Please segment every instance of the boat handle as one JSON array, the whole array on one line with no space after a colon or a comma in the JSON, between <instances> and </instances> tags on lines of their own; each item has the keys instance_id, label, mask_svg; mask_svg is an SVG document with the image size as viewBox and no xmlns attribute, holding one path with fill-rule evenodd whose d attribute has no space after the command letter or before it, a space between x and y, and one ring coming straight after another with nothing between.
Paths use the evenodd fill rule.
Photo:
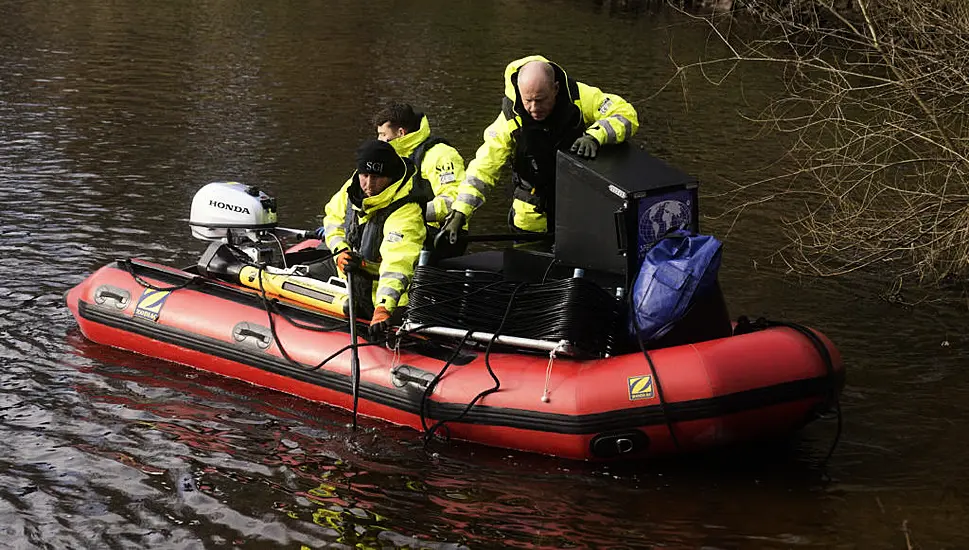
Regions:
<instances>
[{"instance_id":1,"label":"boat handle","mask_svg":"<svg viewBox=\"0 0 969 550\"><path fill-rule=\"evenodd\" d=\"M240 322L232 329L232 335L235 341L242 343L248 341L251 337L255 342L256 346L262 349L267 349L272 342L272 338L267 328L247 322Z\"/></svg>"},{"instance_id":2,"label":"boat handle","mask_svg":"<svg viewBox=\"0 0 969 550\"><path fill-rule=\"evenodd\" d=\"M102 305L110 299L116 308L121 309L126 308L130 300L130 293L126 290L108 285L102 285L96 289L94 297L96 303Z\"/></svg>"},{"instance_id":3,"label":"boat handle","mask_svg":"<svg viewBox=\"0 0 969 550\"><path fill-rule=\"evenodd\" d=\"M391 370L391 381L395 387L402 388L408 385L414 386L421 390L425 390L433 380L435 376L433 373L416 368L409 365L401 364Z\"/></svg>"}]
</instances>

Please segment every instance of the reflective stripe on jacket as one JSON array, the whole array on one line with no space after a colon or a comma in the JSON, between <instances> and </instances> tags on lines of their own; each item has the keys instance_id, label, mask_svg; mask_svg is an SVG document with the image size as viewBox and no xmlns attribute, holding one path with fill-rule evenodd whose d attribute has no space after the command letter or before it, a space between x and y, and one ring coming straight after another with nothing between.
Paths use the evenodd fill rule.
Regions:
<instances>
[{"instance_id":1,"label":"reflective stripe on jacket","mask_svg":"<svg viewBox=\"0 0 969 550\"><path fill-rule=\"evenodd\" d=\"M324 241L329 249L335 253L348 249L356 251L370 263L370 273L374 278L372 301L375 307L382 306L391 312L399 305L405 305L407 301L406 293L412 278L415 265L426 235L421 208L412 194L415 169L408 161L405 175L374 197L363 197L356 172L330 200L325 207L324 226L325 230Z\"/></svg>"},{"instance_id":2,"label":"reflective stripe on jacket","mask_svg":"<svg viewBox=\"0 0 969 550\"><path fill-rule=\"evenodd\" d=\"M586 126L585 133L595 138L601 145L622 142L635 134L639 127L638 116L633 106L617 95L606 93L599 89L573 80L556 64L541 56L534 55L514 61L507 66L505 72L505 109L484 131L484 140L467 169L465 180L459 187L452 208L470 217L475 210L485 203L486 189L494 186L501 169L515 152L518 131L522 126L522 119L517 109L520 104L517 87L517 73L522 66L531 61L549 62L559 75L564 76L565 82L560 82L560 98L563 87L569 98L581 113L582 121ZM507 110L508 104L516 106Z\"/></svg>"}]
</instances>

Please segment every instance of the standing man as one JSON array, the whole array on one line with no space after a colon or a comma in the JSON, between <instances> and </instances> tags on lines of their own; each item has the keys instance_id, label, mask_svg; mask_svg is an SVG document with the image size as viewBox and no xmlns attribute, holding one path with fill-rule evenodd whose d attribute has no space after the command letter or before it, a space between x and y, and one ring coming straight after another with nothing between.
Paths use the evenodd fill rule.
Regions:
<instances>
[{"instance_id":1,"label":"standing man","mask_svg":"<svg viewBox=\"0 0 969 550\"><path fill-rule=\"evenodd\" d=\"M554 221L555 199L555 158L557 150L570 151L584 158L594 158L600 145L618 143L626 140L638 130L638 116L633 106L617 95L605 93L598 88L575 81L558 65L539 55L534 55L511 62L505 69L505 94L500 115L484 132L484 140L467 169L467 175L458 192L442 230L453 243L458 237L457 230L463 226L474 211L485 203L485 189L494 186L500 170L507 161L511 160L515 196L508 221L513 230L525 232L547 232L549 217Z\"/></svg>"},{"instance_id":2,"label":"standing man","mask_svg":"<svg viewBox=\"0 0 969 550\"><path fill-rule=\"evenodd\" d=\"M377 140L368 140L357 151L357 170L325 206L324 226L318 230L324 246L334 253L333 264L323 266L324 270L336 271L344 279L346 270L352 269L356 280L365 281L365 292L354 292L363 298L360 311L373 311L370 328L371 334L383 332L389 325L391 315L397 307L407 303L407 292L425 236L424 214L418 201L412 194L416 167L399 156L390 144ZM324 279L327 273L312 273Z\"/></svg>"},{"instance_id":3,"label":"standing man","mask_svg":"<svg viewBox=\"0 0 969 550\"><path fill-rule=\"evenodd\" d=\"M379 140L389 142L400 156L409 159L418 169L414 179L414 192L425 201L425 221L429 227L425 248L433 250L435 259L463 254L468 244L462 239L456 244L438 243L438 249L433 249L433 242L441 223L445 220L458 193L459 184L465 179L465 164L458 151L443 138L432 135L428 119L424 113L414 111L411 105L403 103L393 103L375 115L373 120ZM462 223L459 229L464 232L468 227Z\"/></svg>"}]
</instances>

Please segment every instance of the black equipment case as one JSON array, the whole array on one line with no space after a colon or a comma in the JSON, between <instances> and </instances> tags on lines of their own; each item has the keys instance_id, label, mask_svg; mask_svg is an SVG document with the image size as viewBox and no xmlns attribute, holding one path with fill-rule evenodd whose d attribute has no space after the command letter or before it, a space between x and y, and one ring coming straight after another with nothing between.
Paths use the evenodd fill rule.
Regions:
<instances>
[{"instance_id":1,"label":"black equipment case","mask_svg":"<svg viewBox=\"0 0 969 550\"><path fill-rule=\"evenodd\" d=\"M682 226L695 232L699 232L698 187L697 179L667 164L635 146L625 143L619 145L602 147L597 158L588 160L559 151L557 158L554 257L561 265L585 268L619 275L628 285L636 276L647 250L668 231Z\"/></svg>"}]
</instances>

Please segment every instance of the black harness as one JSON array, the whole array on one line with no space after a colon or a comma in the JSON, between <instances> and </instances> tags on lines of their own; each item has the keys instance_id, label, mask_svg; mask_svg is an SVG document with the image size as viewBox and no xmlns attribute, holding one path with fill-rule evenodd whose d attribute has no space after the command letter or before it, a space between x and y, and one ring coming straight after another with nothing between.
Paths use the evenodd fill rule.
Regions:
<instances>
[{"instance_id":1,"label":"black harness","mask_svg":"<svg viewBox=\"0 0 969 550\"><path fill-rule=\"evenodd\" d=\"M357 214L357 208L361 207L363 198L359 183L358 175L355 175L348 191L347 208L344 224L346 239L351 248L369 262L378 262L382 261L379 250L383 239L383 228L388 217L401 207L411 203L422 204L422 198L413 191L406 196L395 201L374 213L366 223L360 224ZM409 160L405 159L406 170L402 180L402 184L414 177L415 167Z\"/></svg>"},{"instance_id":2,"label":"black harness","mask_svg":"<svg viewBox=\"0 0 969 550\"><path fill-rule=\"evenodd\" d=\"M446 139L436 136L430 136L417 146L407 158L413 163L416 168L416 172L413 183L413 194L421 199L422 204L426 204L434 199L435 195L432 184L427 179L423 177L421 168L424 157L429 150L438 144L442 144L451 145Z\"/></svg>"},{"instance_id":3,"label":"black harness","mask_svg":"<svg viewBox=\"0 0 969 550\"><path fill-rule=\"evenodd\" d=\"M556 80L560 85L554 110L545 120L535 121L526 112L519 96L514 103L508 97L504 98L502 108L505 118L512 121L517 115L522 122L511 134L516 144L512 159L512 181L514 185L513 197L536 207L536 211L554 216L555 202L555 168L557 151L568 151L575 140L583 134L585 128L581 111L572 101L579 95L578 84L555 66ZM513 78L517 90L517 73Z\"/></svg>"}]
</instances>

